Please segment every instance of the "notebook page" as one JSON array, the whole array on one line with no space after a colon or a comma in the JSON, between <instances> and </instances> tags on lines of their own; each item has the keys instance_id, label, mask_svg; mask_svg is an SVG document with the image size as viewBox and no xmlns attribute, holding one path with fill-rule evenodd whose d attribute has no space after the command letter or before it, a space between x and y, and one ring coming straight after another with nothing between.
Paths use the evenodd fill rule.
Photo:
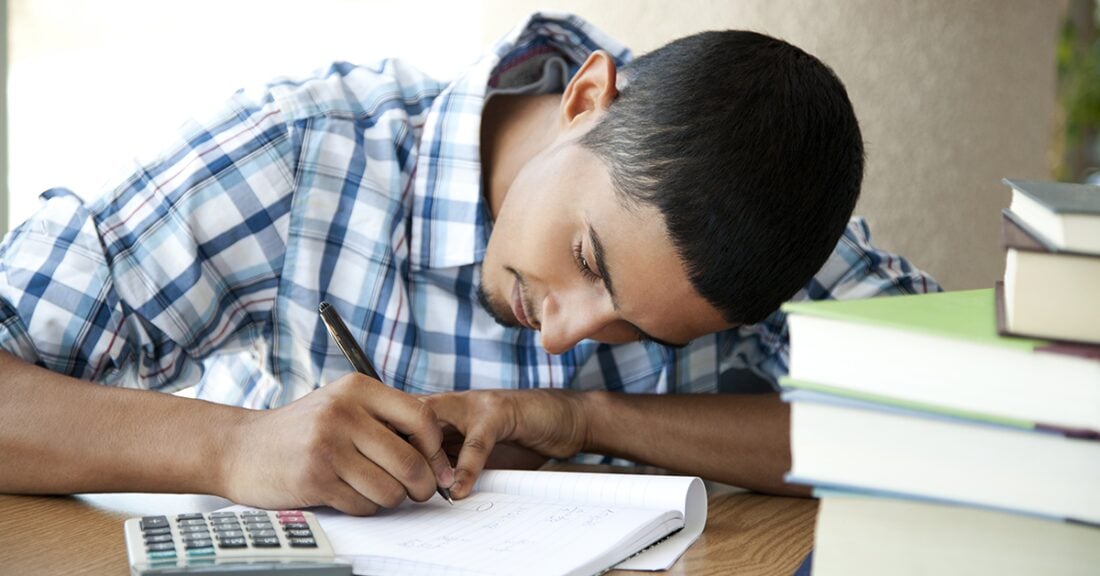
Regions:
<instances>
[{"instance_id":1,"label":"notebook page","mask_svg":"<svg viewBox=\"0 0 1100 576\"><path fill-rule=\"evenodd\" d=\"M595 574L609 568L623 558L682 526L682 517L677 511L639 508L619 508L580 503L557 503L509 494L480 492L452 506L437 496L423 504L409 502L373 517L352 517L329 510L314 510L339 558L352 559L356 574L395 573L417 575L452 576L530 574L534 575Z\"/></svg>"},{"instance_id":2,"label":"notebook page","mask_svg":"<svg viewBox=\"0 0 1100 576\"><path fill-rule=\"evenodd\" d=\"M482 473L475 487L475 492L479 490L529 496L542 499L571 501L584 504L677 510L684 516L684 526L681 531L657 545L615 567L633 570L667 570L703 532L707 515L707 503L705 487L699 478L682 476L532 471L489 470Z\"/></svg>"}]
</instances>

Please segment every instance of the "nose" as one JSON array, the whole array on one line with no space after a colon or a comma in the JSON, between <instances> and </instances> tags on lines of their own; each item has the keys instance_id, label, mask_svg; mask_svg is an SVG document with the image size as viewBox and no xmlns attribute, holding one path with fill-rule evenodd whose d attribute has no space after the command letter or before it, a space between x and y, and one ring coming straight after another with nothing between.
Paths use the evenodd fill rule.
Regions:
<instances>
[{"instance_id":1,"label":"nose","mask_svg":"<svg viewBox=\"0 0 1100 576\"><path fill-rule=\"evenodd\" d=\"M540 329L542 346L549 354L560 354L566 352L582 340L592 337L617 319L617 314L608 300L595 297L586 297L582 295L574 295L566 298L548 296L543 300Z\"/></svg>"}]
</instances>

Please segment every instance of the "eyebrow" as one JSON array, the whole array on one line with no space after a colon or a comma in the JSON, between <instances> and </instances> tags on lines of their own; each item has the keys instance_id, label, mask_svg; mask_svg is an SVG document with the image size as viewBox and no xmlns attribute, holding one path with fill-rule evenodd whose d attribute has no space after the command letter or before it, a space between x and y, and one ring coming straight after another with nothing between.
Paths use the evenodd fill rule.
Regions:
<instances>
[{"instance_id":1,"label":"eyebrow","mask_svg":"<svg viewBox=\"0 0 1100 576\"><path fill-rule=\"evenodd\" d=\"M614 310L620 310L620 306L613 288L613 283L606 257L606 252L597 232L590 223L586 222L589 236L594 252L596 269L611 299ZM686 347L689 343L673 343L651 336L639 327L632 323L628 322L639 335L644 339L670 348L679 349Z\"/></svg>"}]
</instances>

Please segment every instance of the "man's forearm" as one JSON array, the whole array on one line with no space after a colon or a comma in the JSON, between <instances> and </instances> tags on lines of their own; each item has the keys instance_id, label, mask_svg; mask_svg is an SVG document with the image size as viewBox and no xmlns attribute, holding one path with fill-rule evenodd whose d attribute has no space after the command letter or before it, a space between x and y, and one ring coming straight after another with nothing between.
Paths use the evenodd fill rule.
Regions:
<instances>
[{"instance_id":1,"label":"man's forearm","mask_svg":"<svg viewBox=\"0 0 1100 576\"><path fill-rule=\"evenodd\" d=\"M593 392L582 394L588 427L585 451L613 455L756 490L776 494L809 495L808 488L784 483L783 475L790 467L789 430L789 409L776 394L756 395L645 395Z\"/></svg>"},{"instance_id":2,"label":"man's forearm","mask_svg":"<svg viewBox=\"0 0 1100 576\"><path fill-rule=\"evenodd\" d=\"M234 424L240 420L243 409L153 392L124 389L98 385L57 374L0 352L0 451L5 465L0 466L0 493L68 493L102 491L134 491L219 493L225 466L223 454L227 448Z\"/></svg>"}]
</instances>

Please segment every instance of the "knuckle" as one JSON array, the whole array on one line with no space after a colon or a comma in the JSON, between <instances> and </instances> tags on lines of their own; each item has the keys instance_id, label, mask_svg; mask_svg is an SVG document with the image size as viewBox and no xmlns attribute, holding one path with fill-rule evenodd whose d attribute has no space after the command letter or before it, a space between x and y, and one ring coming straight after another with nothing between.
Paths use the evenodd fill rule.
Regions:
<instances>
[{"instance_id":1,"label":"knuckle","mask_svg":"<svg viewBox=\"0 0 1100 576\"><path fill-rule=\"evenodd\" d=\"M376 514L380 508L378 504L366 499L361 499L363 500L353 503L352 509L346 512L352 515L361 516L371 516Z\"/></svg>"},{"instance_id":2,"label":"knuckle","mask_svg":"<svg viewBox=\"0 0 1100 576\"><path fill-rule=\"evenodd\" d=\"M327 504L347 514L357 516L367 516L374 515L379 510L379 505L365 497L362 497L357 494L353 495L350 494L333 497Z\"/></svg>"},{"instance_id":3,"label":"knuckle","mask_svg":"<svg viewBox=\"0 0 1100 576\"><path fill-rule=\"evenodd\" d=\"M463 443L463 449L476 453L481 454L487 453L490 448L489 442L479 435L471 435L466 437Z\"/></svg>"},{"instance_id":4,"label":"knuckle","mask_svg":"<svg viewBox=\"0 0 1100 576\"><path fill-rule=\"evenodd\" d=\"M498 417L509 409L510 402L505 395L491 392L478 395L476 403L476 408L482 417L487 418Z\"/></svg>"},{"instance_id":5,"label":"knuckle","mask_svg":"<svg viewBox=\"0 0 1100 576\"><path fill-rule=\"evenodd\" d=\"M343 421L349 414L348 408L349 404L343 395L329 395L322 399L312 412L311 424L311 429L321 430L325 430L339 422Z\"/></svg>"},{"instance_id":6,"label":"knuckle","mask_svg":"<svg viewBox=\"0 0 1100 576\"><path fill-rule=\"evenodd\" d=\"M387 508L394 508L400 505L406 498L406 492L401 486L396 483L389 483L389 485L381 492L379 504Z\"/></svg>"},{"instance_id":7,"label":"knuckle","mask_svg":"<svg viewBox=\"0 0 1100 576\"><path fill-rule=\"evenodd\" d=\"M411 449L407 450L403 450L396 463L397 468L395 471L397 477L405 479L411 482L415 482L423 478L427 471L427 467L424 459L419 452Z\"/></svg>"},{"instance_id":8,"label":"knuckle","mask_svg":"<svg viewBox=\"0 0 1100 576\"><path fill-rule=\"evenodd\" d=\"M330 383L326 388L332 388L336 397L353 394L365 387L370 386L372 380L368 377L357 372L351 372Z\"/></svg>"},{"instance_id":9,"label":"knuckle","mask_svg":"<svg viewBox=\"0 0 1100 576\"><path fill-rule=\"evenodd\" d=\"M414 405L414 409L413 418L417 427L423 429L429 429L437 427L437 417L435 411L427 404L417 401Z\"/></svg>"}]
</instances>

